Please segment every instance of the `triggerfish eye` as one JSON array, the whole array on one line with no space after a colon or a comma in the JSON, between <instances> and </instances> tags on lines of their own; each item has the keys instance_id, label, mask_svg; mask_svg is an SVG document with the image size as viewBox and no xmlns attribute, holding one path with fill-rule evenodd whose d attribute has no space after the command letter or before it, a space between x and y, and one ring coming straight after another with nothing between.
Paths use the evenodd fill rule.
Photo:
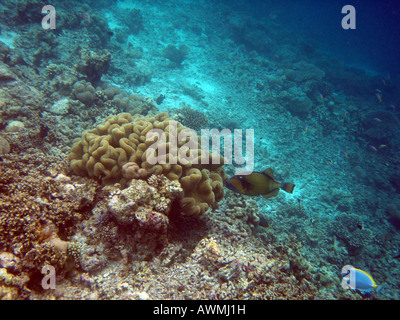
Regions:
<instances>
[{"instance_id":1,"label":"triggerfish eye","mask_svg":"<svg viewBox=\"0 0 400 320\"><path fill-rule=\"evenodd\" d=\"M243 193L244 192L242 182L240 181L241 179L235 176L236 177L232 177L232 178L225 181L225 186L229 189L235 192Z\"/></svg>"}]
</instances>

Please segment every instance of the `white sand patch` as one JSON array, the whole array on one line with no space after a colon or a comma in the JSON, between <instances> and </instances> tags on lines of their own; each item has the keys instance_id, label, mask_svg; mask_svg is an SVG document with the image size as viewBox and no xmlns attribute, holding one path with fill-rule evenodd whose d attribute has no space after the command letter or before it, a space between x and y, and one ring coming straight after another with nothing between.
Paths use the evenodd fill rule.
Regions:
<instances>
[{"instance_id":1,"label":"white sand patch","mask_svg":"<svg viewBox=\"0 0 400 320\"><path fill-rule=\"evenodd\" d=\"M189 77L190 78L186 78L186 81L192 85L195 85L208 94L216 94L218 90L217 91L217 86L216 84L209 81L203 80L197 78L193 78Z\"/></svg>"},{"instance_id":2,"label":"white sand patch","mask_svg":"<svg viewBox=\"0 0 400 320\"><path fill-rule=\"evenodd\" d=\"M0 34L0 41L4 43L9 47L12 49L14 49L14 41L18 34L12 31L2 31Z\"/></svg>"}]
</instances>

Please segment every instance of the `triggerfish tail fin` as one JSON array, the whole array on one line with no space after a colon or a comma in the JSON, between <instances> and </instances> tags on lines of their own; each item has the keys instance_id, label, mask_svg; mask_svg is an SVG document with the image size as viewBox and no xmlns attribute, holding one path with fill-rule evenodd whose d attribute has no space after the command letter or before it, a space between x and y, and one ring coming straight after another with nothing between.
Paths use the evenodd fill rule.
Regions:
<instances>
[{"instance_id":1,"label":"triggerfish tail fin","mask_svg":"<svg viewBox=\"0 0 400 320\"><path fill-rule=\"evenodd\" d=\"M281 189L288 193L293 193L295 185L292 183L282 183L281 185Z\"/></svg>"}]
</instances>

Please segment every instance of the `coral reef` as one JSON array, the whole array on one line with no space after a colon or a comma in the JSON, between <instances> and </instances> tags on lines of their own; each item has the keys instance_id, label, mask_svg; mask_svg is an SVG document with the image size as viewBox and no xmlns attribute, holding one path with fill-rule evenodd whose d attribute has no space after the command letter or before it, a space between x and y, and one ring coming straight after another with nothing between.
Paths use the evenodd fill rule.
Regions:
<instances>
[{"instance_id":1,"label":"coral reef","mask_svg":"<svg viewBox=\"0 0 400 320\"><path fill-rule=\"evenodd\" d=\"M140 114L144 115L156 109L152 99L134 94L128 94L124 91L120 90L118 87L106 84L103 84L95 88L88 82L84 80L75 82L72 88L72 92L69 98L68 104L72 104L70 113L79 114L82 118L85 113L94 115L98 115L102 113L104 109L127 112L134 114ZM82 103L75 103L78 101Z\"/></svg>"},{"instance_id":2,"label":"coral reef","mask_svg":"<svg viewBox=\"0 0 400 320\"><path fill-rule=\"evenodd\" d=\"M0 256L1 266L14 274L16 267L25 280L17 286L22 298L26 296L31 289L37 289L38 284L37 277L41 278L40 271L43 265L49 264L57 268L60 273L65 268L67 240L74 232L78 221L82 220L90 210L97 191L97 187L95 181L88 184L79 184L62 174L65 163L58 157L51 156L38 152L34 149L26 150L22 156L14 153L2 155L0 183L0 211L2 212L0 222Z\"/></svg>"},{"instance_id":3,"label":"coral reef","mask_svg":"<svg viewBox=\"0 0 400 320\"><path fill-rule=\"evenodd\" d=\"M291 87L289 90L280 94L280 97L284 106L294 115L298 116L302 118L306 117L311 110L313 104L311 100L307 96L299 87Z\"/></svg>"},{"instance_id":4,"label":"coral reef","mask_svg":"<svg viewBox=\"0 0 400 320\"><path fill-rule=\"evenodd\" d=\"M120 190L114 190L109 196L105 207L106 209L103 214L110 214L112 218L116 221L118 227L129 231L128 235L131 234L137 254L144 257L151 255L158 249L166 245L167 241L167 233L169 225L169 214L173 205L175 200L180 200L183 196L183 191L178 182L168 180L164 175L152 175L147 180L140 180L132 179L127 188Z\"/></svg>"},{"instance_id":5,"label":"coral reef","mask_svg":"<svg viewBox=\"0 0 400 320\"><path fill-rule=\"evenodd\" d=\"M95 88L88 82L84 80L83 80L76 82L73 86L73 93L74 97L83 103L88 106L92 104L95 98Z\"/></svg>"},{"instance_id":6,"label":"coral reef","mask_svg":"<svg viewBox=\"0 0 400 320\"><path fill-rule=\"evenodd\" d=\"M14 2L6 3L5 9L5 13L8 18L4 20L9 22L7 23L14 24L24 24L35 23L41 20L43 16L41 14L40 10L37 10L37 8L41 8L46 5L46 2L41 0L34 0L32 1L19 1L15 3Z\"/></svg>"},{"instance_id":7,"label":"coral reef","mask_svg":"<svg viewBox=\"0 0 400 320\"><path fill-rule=\"evenodd\" d=\"M150 81L154 75L154 72L148 60L142 57L139 60L140 53L140 49L134 48L123 54L127 55L126 59L131 63L127 64L125 60L118 60L114 63L110 69L110 74L114 75L118 75L116 83L123 85L136 86L144 85ZM123 76L121 78L121 72Z\"/></svg>"},{"instance_id":8,"label":"coral reef","mask_svg":"<svg viewBox=\"0 0 400 320\"><path fill-rule=\"evenodd\" d=\"M153 175L148 179L149 183L143 180L132 179L128 187L113 195L107 205L109 210L120 224L131 224L135 222L144 224L150 219L154 219L153 215L161 214L167 217L170 210L171 204L176 198L182 197L183 191L180 186L176 181L169 181L164 175ZM157 230L160 228L155 226L154 229ZM161 229L159 233L163 233Z\"/></svg>"},{"instance_id":9,"label":"coral reef","mask_svg":"<svg viewBox=\"0 0 400 320\"><path fill-rule=\"evenodd\" d=\"M260 220L260 214L256 202L252 199L239 194L239 195L233 193L232 191L228 190L224 198L224 212L226 216L227 223L229 220L236 221L241 221L240 225L246 229L238 231L241 233L253 234L254 235L259 232Z\"/></svg>"},{"instance_id":10,"label":"coral reef","mask_svg":"<svg viewBox=\"0 0 400 320\"><path fill-rule=\"evenodd\" d=\"M82 49L80 53L80 59L76 66L76 70L85 76L87 81L92 83L96 83L100 80L102 75L107 72L110 62L111 58L111 54L108 50L94 51L86 49Z\"/></svg>"},{"instance_id":11,"label":"coral reef","mask_svg":"<svg viewBox=\"0 0 400 320\"><path fill-rule=\"evenodd\" d=\"M355 44L330 43L328 33L319 44L318 33L307 32L299 20L283 19L287 13L278 3L267 8L250 6L243 1L199 1L194 7L192 1L120 1L114 6L107 0L57 1L57 29L41 28L43 0L1 1L0 39L0 299L128 299L139 300L162 299L354 299L358 300L399 299L399 252L400 206L396 196L400 193L399 100L399 76L391 66L382 73L376 68L385 50L350 54ZM248 197L222 189L226 171L233 175L234 169L217 155L201 149L195 132L207 126L221 129L254 129L254 171L274 168L278 181L294 181L298 187L296 192L267 200L262 197ZM370 273L386 290L365 295L341 287L340 268L349 264ZM42 288L43 268L47 264L56 268L56 290ZM392 41L382 34L378 39L389 52ZM209 160L210 164L198 163L194 160ZM251 156L246 146L245 160Z\"/></svg>"},{"instance_id":12,"label":"coral reef","mask_svg":"<svg viewBox=\"0 0 400 320\"><path fill-rule=\"evenodd\" d=\"M178 138L179 134L184 134L187 129L177 122L175 127L166 113L159 114L154 117L143 117L137 116L133 117L125 113L115 116L108 117L103 124L99 125L96 129L85 132L81 139L77 140L73 147L70 155L71 167L76 174L101 178L103 182L113 182L122 180L123 166L132 161L141 169L140 173L133 163L131 170L124 166L124 172L130 176L132 171L138 171L142 177L147 177L153 174L163 174L172 181L176 180L180 182L184 191L184 197L181 202L183 212L188 215L198 216L203 214L210 208L216 208L217 204L223 197L223 185L224 173L221 167L223 163L222 157L202 150L197 137L194 143L195 150L190 150L194 156L190 160L178 153L178 148L182 148L187 141L188 135L184 136L185 140L177 140L175 148L174 140ZM155 142L154 137L149 140L147 133L154 128L163 131L166 141L160 140L166 148L166 153L164 157L172 162L173 158L179 156L179 161L174 164L164 163L160 161L153 165L149 162L158 150L150 148ZM179 149L179 153L183 150Z\"/></svg>"},{"instance_id":13,"label":"coral reef","mask_svg":"<svg viewBox=\"0 0 400 320\"><path fill-rule=\"evenodd\" d=\"M173 118L175 119L183 125L187 127L197 131L203 129L205 129L208 123L208 117L203 113L197 110L191 108L187 106L184 106L184 107L177 109L173 111Z\"/></svg>"},{"instance_id":14,"label":"coral reef","mask_svg":"<svg viewBox=\"0 0 400 320\"><path fill-rule=\"evenodd\" d=\"M164 49L162 53L164 57L170 61L170 65L173 66L178 66L182 64L182 63L186 58L190 50L186 45L182 44L178 47L172 44L168 44Z\"/></svg>"},{"instance_id":15,"label":"coral reef","mask_svg":"<svg viewBox=\"0 0 400 320\"><path fill-rule=\"evenodd\" d=\"M288 79L288 80L293 81L297 83L306 81L314 79L314 80L318 81L322 80L322 79L325 75L324 71L323 71L314 65L306 62L304 61L299 61L301 62L294 63L290 68L290 69L285 70L285 74Z\"/></svg>"},{"instance_id":16,"label":"coral reef","mask_svg":"<svg viewBox=\"0 0 400 320\"><path fill-rule=\"evenodd\" d=\"M348 249L350 255L355 256L359 255L361 252L363 247L367 246L372 240L372 236L371 232L363 227L363 223L359 216L352 214L339 214L332 223L332 229L335 235L340 239L344 241Z\"/></svg>"},{"instance_id":17,"label":"coral reef","mask_svg":"<svg viewBox=\"0 0 400 320\"><path fill-rule=\"evenodd\" d=\"M62 64L57 64L51 63L46 66L44 71L45 77L43 80L43 91L45 94L50 96L55 94L63 96L67 96L72 93L73 86L78 80L79 75L77 71L72 68L68 68Z\"/></svg>"},{"instance_id":18,"label":"coral reef","mask_svg":"<svg viewBox=\"0 0 400 320\"><path fill-rule=\"evenodd\" d=\"M400 203L398 202L393 202L387 207L386 212L388 220L397 228L399 229L400 227Z\"/></svg>"},{"instance_id":19,"label":"coral reef","mask_svg":"<svg viewBox=\"0 0 400 320\"><path fill-rule=\"evenodd\" d=\"M5 131L8 132L21 132L24 128L25 126L23 122L21 121L16 120L9 122L5 128Z\"/></svg>"},{"instance_id":20,"label":"coral reef","mask_svg":"<svg viewBox=\"0 0 400 320\"><path fill-rule=\"evenodd\" d=\"M144 28L143 16L140 9L132 9L125 12L124 13L120 18L123 23L128 27L130 32L134 34L136 34L145 29Z\"/></svg>"},{"instance_id":21,"label":"coral reef","mask_svg":"<svg viewBox=\"0 0 400 320\"><path fill-rule=\"evenodd\" d=\"M22 74L22 81L18 71L14 72L7 64L0 62L0 73L3 78L0 89L0 122L5 123L13 121L18 121L24 117L31 117L43 110L43 106L46 100L45 95L27 82Z\"/></svg>"},{"instance_id":22,"label":"coral reef","mask_svg":"<svg viewBox=\"0 0 400 320\"><path fill-rule=\"evenodd\" d=\"M96 204L93 210L94 214L84 221L81 230L73 237L81 242L70 241L68 247L69 254L79 265L78 271L72 274L70 280L57 281L57 290L44 292L35 290L31 293L32 297L51 299L69 299L77 296L87 299L262 299L314 299L318 288L312 284L312 273L309 262L303 257L301 245L293 237L276 246L262 243L253 229L255 216L259 215L253 201L245 200L241 206L234 206L234 194L229 195L229 215L220 214L224 211L211 212L207 219L202 221L187 217L169 216L169 223L159 219L164 214L154 215L157 198L168 192L165 188L173 187L174 192L183 192L161 175L155 175L146 180L133 180L128 188L120 190L114 187L108 189L109 195ZM126 196L135 201L139 208L148 208L148 215L133 212L126 201ZM134 219L120 220L122 211ZM87 266L94 267L92 256L103 263L94 264L98 267L91 269ZM15 265L12 257L7 259L7 265L11 266ZM254 217L250 219L243 219L244 216ZM108 261L107 268L103 261Z\"/></svg>"},{"instance_id":23,"label":"coral reef","mask_svg":"<svg viewBox=\"0 0 400 320\"><path fill-rule=\"evenodd\" d=\"M400 122L397 118L396 115L389 111L383 110L379 110L373 111L367 113L362 117L361 122L363 130L362 134L366 137L373 143L378 144L391 144L395 142L396 136L396 130L400 129ZM383 122L379 122L373 119L379 119Z\"/></svg>"},{"instance_id":24,"label":"coral reef","mask_svg":"<svg viewBox=\"0 0 400 320\"><path fill-rule=\"evenodd\" d=\"M395 189L397 193L400 193L400 174L396 173L392 175L391 176L389 180L392 185Z\"/></svg>"},{"instance_id":25,"label":"coral reef","mask_svg":"<svg viewBox=\"0 0 400 320\"><path fill-rule=\"evenodd\" d=\"M10 151L10 146L7 140L1 137L0 138L0 155L9 153Z\"/></svg>"}]
</instances>

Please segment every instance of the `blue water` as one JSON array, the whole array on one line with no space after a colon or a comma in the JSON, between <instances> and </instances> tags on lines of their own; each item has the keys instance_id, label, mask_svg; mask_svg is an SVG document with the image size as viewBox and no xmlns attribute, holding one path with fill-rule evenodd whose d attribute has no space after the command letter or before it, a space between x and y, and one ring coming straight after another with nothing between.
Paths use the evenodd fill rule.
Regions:
<instances>
[{"instance_id":1,"label":"blue water","mask_svg":"<svg viewBox=\"0 0 400 320\"><path fill-rule=\"evenodd\" d=\"M389 73L395 74L400 72L400 61L399 57L400 51L399 39L400 31L400 4L394 0L387 0L381 1L367 0L343 1L339 0L327 1L310 0L298 1L247 1L246 5L255 18L261 21L268 18L269 13L278 14L279 23L281 27L317 43L319 48L348 63L354 64L374 72ZM341 26L341 21L345 14L340 13L344 5L353 5L356 11L356 30L344 30Z\"/></svg>"}]
</instances>

